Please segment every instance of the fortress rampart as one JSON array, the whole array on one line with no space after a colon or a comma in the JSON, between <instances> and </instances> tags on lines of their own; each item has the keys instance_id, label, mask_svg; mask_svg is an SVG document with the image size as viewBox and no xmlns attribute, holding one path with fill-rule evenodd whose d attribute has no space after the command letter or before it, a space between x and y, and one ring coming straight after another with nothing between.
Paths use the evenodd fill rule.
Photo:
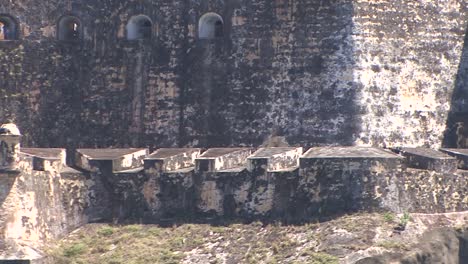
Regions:
<instances>
[{"instance_id":1,"label":"fortress rampart","mask_svg":"<svg viewBox=\"0 0 468 264\"><path fill-rule=\"evenodd\" d=\"M121 222L160 223L213 221L217 219L272 220L291 222L303 222L349 212L390 210L396 212L440 213L468 210L467 177L468 151L463 149L443 149L439 151L420 148L405 148L394 150L364 147L317 147L305 151L300 147L232 148L213 148L205 150L197 148L161 148L150 154L147 149L77 149L71 168L65 162L65 149L17 148L12 151L18 151L14 160L9 160L0 173L0 232L3 250L16 243L33 246L63 235L86 223L105 221ZM15 135L3 135L3 139L10 137Z\"/></svg>"},{"instance_id":2,"label":"fortress rampart","mask_svg":"<svg viewBox=\"0 0 468 264\"><path fill-rule=\"evenodd\" d=\"M0 4L0 121L17 123L22 129L22 136L13 129L0 131L0 251L23 244L31 246L60 236L88 222L105 221L171 222L175 219L186 221L226 218L302 221L360 210L382 210L437 213L467 210L468 130L468 7L465 0L332 0L328 1L308 0L144 0L140 1L50 0L14 0Z\"/></svg>"}]
</instances>

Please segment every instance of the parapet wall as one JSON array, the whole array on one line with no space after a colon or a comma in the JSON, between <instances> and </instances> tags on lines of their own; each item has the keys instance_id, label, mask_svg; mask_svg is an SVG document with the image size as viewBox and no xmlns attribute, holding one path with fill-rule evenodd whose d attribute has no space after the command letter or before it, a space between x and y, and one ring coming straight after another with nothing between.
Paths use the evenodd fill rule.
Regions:
<instances>
[{"instance_id":1,"label":"parapet wall","mask_svg":"<svg viewBox=\"0 0 468 264\"><path fill-rule=\"evenodd\" d=\"M0 174L0 257L12 257L7 253L13 248L18 252L19 245L33 247L62 236L87 222L106 221L119 222L134 221L146 223L172 223L176 221L210 221L214 219L245 219L280 220L290 222L301 222L348 212L389 210L397 212L442 213L468 210L467 179L468 149L444 149L440 151L417 148L406 148L393 150L361 147L330 147L312 148L306 151L300 147L280 147L276 148L216 148L205 150L195 148L173 149L160 149L150 154L147 149L80 149L76 151L74 169L65 165L65 149L23 149L18 153L17 170L2 170ZM34 258L30 252L25 257Z\"/></svg>"},{"instance_id":2,"label":"parapet wall","mask_svg":"<svg viewBox=\"0 0 468 264\"><path fill-rule=\"evenodd\" d=\"M227 217L242 218L281 219L289 221L303 221L347 212L360 211L390 210L400 212L437 213L468 210L468 200L465 189L466 179L462 160L466 157L453 150L443 150L455 157L431 149L406 148L393 151L383 149L360 147L334 147L312 148L306 152L296 147L278 148L261 148L256 150L249 148L217 148L204 151L200 149L161 149L147 156L139 149L117 150L105 160L100 157L103 152L110 154L109 150L78 150L76 159L87 159L92 166L84 168L91 172L91 178L101 179L110 203L102 215L103 219L121 221L132 219L145 222L155 222L178 219L193 221L208 218ZM124 163L132 166L116 171Z\"/></svg>"},{"instance_id":3,"label":"parapet wall","mask_svg":"<svg viewBox=\"0 0 468 264\"><path fill-rule=\"evenodd\" d=\"M60 156L64 157L64 150L58 149L41 150L37 149L23 149L19 156L17 170L0 170L0 259L33 259L41 257L41 253L34 251L37 247L48 241L65 235L88 222L88 218L85 211L89 206L89 183L84 174L65 166Z\"/></svg>"}]
</instances>

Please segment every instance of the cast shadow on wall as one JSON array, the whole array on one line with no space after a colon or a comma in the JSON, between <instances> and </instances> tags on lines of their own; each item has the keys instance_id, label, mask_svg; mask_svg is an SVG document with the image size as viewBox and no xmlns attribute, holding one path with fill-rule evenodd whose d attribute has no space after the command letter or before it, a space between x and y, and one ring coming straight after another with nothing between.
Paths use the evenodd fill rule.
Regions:
<instances>
[{"instance_id":1,"label":"cast shadow on wall","mask_svg":"<svg viewBox=\"0 0 468 264\"><path fill-rule=\"evenodd\" d=\"M468 28L466 29L464 43L454 89L451 100L451 108L447 120L443 141L443 147L454 148L468 148Z\"/></svg>"},{"instance_id":2,"label":"cast shadow on wall","mask_svg":"<svg viewBox=\"0 0 468 264\"><path fill-rule=\"evenodd\" d=\"M43 35L17 40L24 48L24 54L16 55L13 49L0 59L5 64L14 65L5 58L28 58L15 76L0 79L0 86L9 88L8 94L24 94L28 96L6 102L4 109L0 109L0 116L13 115L25 134L24 145L42 147L151 147L198 146L202 147L259 146L271 138L278 137L295 146L352 145L360 131L362 109L356 103L356 91L362 90L362 85L354 79L355 60L354 27L354 1L319 1L310 5L304 1L211 1L198 5L191 1L163 15L149 3L144 12L127 27L127 21L121 18L140 13L139 2L129 2L126 8L116 10L119 6L97 1L94 6L76 5L72 16L57 24L58 39L43 39ZM163 18L182 10L187 14L174 21L182 31L171 31L172 23L167 24ZM119 14L105 22L95 19L109 14ZM0 69L0 73L9 76L5 69ZM69 27L71 32L60 32ZM142 26L134 32L135 26Z\"/></svg>"},{"instance_id":3,"label":"cast shadow on wall","mask_svg":"<svg viewBox=\"0 0 468 264\"><path fill-rule=\"evenodd\" d=\"M224 33L209 40L201 37L190 50L186 57L180 132L180 146L222 147L233 146L273 146L270 142L283 137L289 145L306 147L324 145L352 145L360 130L359 106L355 105L356 92L362 88L360 84L348 78L353 75L355 61L354 56L353 21L354 11L352 2L340 6L335 3L323 2L319 5L311 5L303 9L293 9L291 4L281 5L270 2L261 10L254 9L243 12L227 10L223 13L224 21ZM231 25L232 16L246 19L241 27ZM259 18L254 21L251 17Z\"/></svg>"}]
</instances>

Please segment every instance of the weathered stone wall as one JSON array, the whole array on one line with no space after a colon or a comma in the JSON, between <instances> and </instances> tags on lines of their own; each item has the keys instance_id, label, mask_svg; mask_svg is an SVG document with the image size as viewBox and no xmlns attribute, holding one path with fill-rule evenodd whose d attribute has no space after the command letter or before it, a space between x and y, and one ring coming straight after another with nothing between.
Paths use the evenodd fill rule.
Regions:
<instances>
[{"instance_id":1,"label":"weathered stone wall","mask_svg":"<svg viewBox=\"0 0 468 264\"><path fill-rule=\"evenodd\" d=\"M6 106L0 116L5 119L14 119L25 132L27 143L39 146L79 145L83 146L148 145L166 146L181 145L228 145L237 143L259 145L267 135L278 132L289 136L291 142L350 143L346 127L353 126L348 105L353 92L343 76L351 76L352 58L352 44L347 42L351 31L352 5L350 1L323 2L258 1L196 2L168 1L111 3L107 2L41 3L39 12L31 13L21 7L32 4L21 1L7 4L0 11L17 17L22 27L21 40L3 44L2 55L5 93L2 104ZM55 23L60 16L69 13L80 17L84 28L84 40L79 43L63 43L55 41ZM219 12L225 19L225 37L211 41L197 40L198 17L209 11ZM154 38L149 41L125 41L125 25L130 15L147 14L154 22ZM332 95L335 88L344 96L337 98ZM329 115L319 114L326 109Z\"/></svg>"},{"instance_id":2,"label":"weathered stone wall","mask_svg":"<svg viewBox=\"0 0 468 264\"><path fill-rule=\"evenodd\" d=\"M159 222L180 220L191 221L199 221L216 218L267 219L280 219L288 221L307 221L319 217L326 217L347 212L390 210L396 212L433 213L441 213L462 211L468 209L468 198L466 190L466 171L462 170L447 172L440 171L446 164L428 169L420 169L408 168L415 165L404 158L387 151L360 149L345 149L347 156L332 154L343 150L338 148L331 148L322 156L313 153L315 148L300 158L300 165L287 165L268 170L274 158L256 158L255 154L247 160L248 165L227 169L208 171L188 167L174 171L164 171L163 163L134 171L106 174L106 187L112 196L108 205L112 212L107 218L121 221L130 220L149 222ZM204 161L202 155L195 163ZM102 164L97 164L97 168L102 168ZM368 155L374 151L374 156ZM284 161L288 157L282 156Z\"/></svg>"},{"instance_id":3,"label":"weathered stone wall","mask_svg":"<svg viewBox=\"0 0 468 264\"><path fill-rule=\"evenodd\" d=\"M281 147L277 148L261 148L254 152L252 148L215 148L204 151L197 149L161 149L149 155L145 149L80 149L76 151L77 171L64 165L65 149L21 149L15 166L18 170L2 170L0 174L0 257L34 258L41 256L28 253L24 246L34 248L53 238L59 237L88 222L132 222L172 224L177 221L197 222L232 219L244 219L281 220L289 222L305 222L342 213L389 210L396 212L437 213L464 211L468 208L466 161L468 157L468 150L442 149L445 153L423 148L406 148L393 152L387 149L360 147L324 147L312 148L305 152L299 147ZM21 251L16 247L10 256L10 245L22 245ZM17 252L27 252L22 257Z\"/></svg>"},{"instance_id":4,"label":"weathered stone wall","mask_svg":"<svg viewBox=\"0 0 468 264\"><path fill-rule=\"evenodd\" d=\"M393 1L389 0L363 1L355 1L354 34L356 68L354 73L356 82L360 84L356 102L360 110L360 122L363 128L356 142L364 145L397 146L419 146L440 147L442 143L458 70L461 62L466 63L461 60L467 19L467 8L466 1L439 0L433 1L415 1L409 0ZM460 97L453 100L465 100Z\"/></svg>"},{"instance_id":5,"label":"weathered stone wall","mask_svg":"<svg viewBox=\"0 0 468 264\"><path fill-rule=\"evenodd\" d=\"M82 173L69 169L63 170L59 160L51 162L49 169L45 171L33 170L33 158L29 156L22 156L19 165L20 171L0 172L0 258L22 258L29 259L41 256L33 251L27 249L27 247L35 248L52 239L63 236L88 222L85 212L89 205L87 180Z\"/></svg>"},{"instance_id":6,"label":"weathered stone wall","mask_svg":"<svg viewBox=\"0 0 468 264\"><path fill-rule=\"evenodd\" d=\"M205 11L212 10L220 12L225 18L227 31L225 35L225 39L209 43L197 41L193 36L189 40L194 58L193 67L187 76L189 82L186 92L188 101L184 113L184 117L188 143L212 146L232 144L259 145L270 135L285 135L289 142L297 144L352 144L351 134L356 128L353 119L354 110L352 102L356 88L350 82L353 66L353 45L351 36L353 10L352 1L283 1L240 1L236 4L217 5L199 8L194 5L195 19Z\"/></svg>"},{"instance_id":7,"label":"weathered stone wall","mask_svg":"<svg viewBox=\"0 0 468 264\"><path fill-rule=\"evenodd\" d=\"M438 213L464 211L468 207L467 184L467 171L463 170L453 173L447 173L414 169L408 169L401 179L397 182L400 192L400 202L404 210L409 211L416 211L426 213Z\"/></svg>"},{"instance_id":8,"label":"weathered stone wall","mask_svg":"<svg viewBox=\"0 0 468 264\"><path fill-rule=\"evenodd\" d=\"M328 174L324 172L320 175L312 173L314 167L306 168L307 174L301 174L297 171L256 174L251 172L197 173L193 172L177 173L159 173L152 175L142 174L119 174L114 176L113 214L109 219L124 221L130 220L147 222L184 221L201 221L205 219L230 218L252 219L257 218L269 220L280 219L293 222L310 220L319 217L326 217L347 212L390 210L397 212L428 213L441 213L462 211L468 209L468 200L465 190L465 181L460 174L444 175L422 170L411 170L402 172L400 168L386 168L379 163L370 170L356 168L349 170L350 163L337 166L340 168ZM331 169L324 165L322 169Z\"/></svg>"},{"instance_id":9,"label":"weathered stone wall","mask_svg":"<svg viewBox=\"0 0 468 264\"><path fill-rule=\"evenodd\" d=\"M375 210L378 208L384 208L388 210L400 211L402 206L398 198L399 190L401 186L397 185L398 178L402 176L402 161L398 159L343 158L339 159L328 158L330 159L314 159L301 161L301 172L299 182L297 207L300 208L300 213L307 217L313 217L319 215L339 214L344 212L364 210Z\"/></svg>"},{"instance_id":10,"label":"weathered stone wall","mask_svg":"<svg viewBox=\"0 0 468 264\"><path fill-rule=\"evenodd\" d=\"M17 1L2 4L0 11L18 18L21 26L20 40L0 43L1 78L0 83L2 96L0 115L2 119L14 119L25 133L24 143L39 146L65 146L74 147L78 145L93 146L146 145L144 134L151 140L151 144L172 145L177 143L179 115L179 81L180 63L183 45L174 43L183 43L185 26L177 25L184 22L181 15L181 2L161 1L155 3L84 1L50 1L38 3L31 1ZM141 13L150 16L155 23L153 40L128 42L125 38L125 25L130 16ZM56 23L61 16L70 14L80 18L84 31L82 40L77 42L61 42L56 40ZM34 10L25 7L35 6Z\"/></svg>"},{"instance_id":11,"label":"weathered stone wall","mask_svg":"<svg viewBox=\"0 0 468 264\"><path fill-rule=\"evenodd\" d=\"M461 55L466 25L466 7L463 0L414 1L282 0L175 1L171 0L145 1L48 1L19 0L2 3L0 14L9 14L18 20L21 30L18 41L0 41L0 119L16 121L24 132L26 145L71 147L134 146L198 146L259 145L270 135L285 136L290 143L304 146L336 144L393 145L418 145L437 146L441 143ZM217 12L224 18L224 37L212 40L197 39L198 19L206 12ZM59 18L69 13L80 18L84 37L79 42L61 42L56 40L56 24ZM147 15L153 22L152 40L127 41L125 26L130 17L139 14Z\"/></svg>"}]
</instances>

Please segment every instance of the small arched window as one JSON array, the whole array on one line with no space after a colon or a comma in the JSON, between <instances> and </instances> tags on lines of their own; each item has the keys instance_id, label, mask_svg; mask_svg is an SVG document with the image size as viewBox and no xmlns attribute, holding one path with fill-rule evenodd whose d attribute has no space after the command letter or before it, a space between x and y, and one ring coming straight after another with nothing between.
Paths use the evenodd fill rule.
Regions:
<instances>
[{"instance_id":1,"label":"small arched window","mask_svg":"<svg viewBox=\"0 0 468 264\"><path fill-rule=\"evenodd\" d=\"M130 40L134 40L151 39L152 35L153 24L150 18L144 15L138 15L132 17L127 24L126 28L127 32L127 39Z\"/></svg>"},{"instance_id":2,"label":"small arched window","mask_svg":"<svg viewBox=\"0 0 468 264\"><path fill-rule=\"evenodd\" d=\"M63 41L77 41L81 39L82 31L81 21L76 17L72 16L65 16L61 18L60 19L58 23L58 30L57 34L58 36L58 40Z\"/></svg>"},{"instance_id":3,"label":"small arched window","mask_svg":"<svg viewBox=\"0 0 468 264\"><path fill-rule=\"evenodd\" d=\"M18 27L16 21L11 17L7 15L0 15L0 41L5 40L12 40L17 39L18 31Z\"/></svg>"},{"instance_id":4,"label":"small arched window","mask_svg":"<svg viewBox=\"0 0 468 264\"><path fill-rule=\"evenodd\" d=\"M200 18L199 23L199 30L198 34L200 39L211 39L221 37L223 37L224 33L224 25L223 20L221 16L215 13L207 13Z\"/></svg>"}]
</instances>

